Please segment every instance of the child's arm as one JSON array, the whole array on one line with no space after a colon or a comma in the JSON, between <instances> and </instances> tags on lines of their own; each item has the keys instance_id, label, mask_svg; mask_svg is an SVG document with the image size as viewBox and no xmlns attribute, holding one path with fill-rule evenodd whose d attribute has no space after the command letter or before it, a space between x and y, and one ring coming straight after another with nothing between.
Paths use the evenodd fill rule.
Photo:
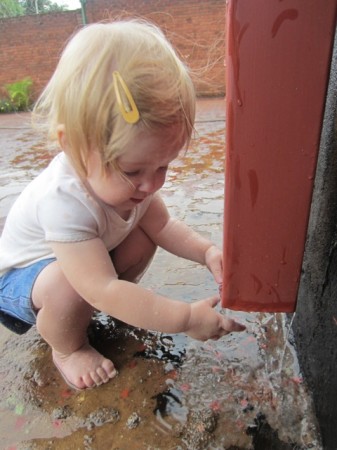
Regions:
<instances>
[{"instance_id":1,"label":"child's arm","mask_svg":"<svg viewBox=\"0 0 337 450\"><path fill-rule=\"evenodd\" d=\"M83 298L95 308L129 324L138 327L170 333L184 332L194 338L202 340L220 337L232 331L241 331L244 327L216 312L213 308L218 301L216 297L189 304L158 295L153 292L135 284L117 279L115 271L108 253L100 239L96 238L91 240L74 243L51 243L61 269L72 286L79 294Z\"/></svg>"},{"instance_id":2,"label":"child's arm","mask_svg":"<svg viewBox=\"0 0 337 450\"><path fill-rule=\"evenodd\" d=\"M147 235L160 247L180 257L206 265L213 275L217 283L222 283L222 253L213 243L196 232L182 221L171 218L165 205L159 194L156 194L153 199L149 208L140 223L140 225Z\"/></svg>"}]
</instances>

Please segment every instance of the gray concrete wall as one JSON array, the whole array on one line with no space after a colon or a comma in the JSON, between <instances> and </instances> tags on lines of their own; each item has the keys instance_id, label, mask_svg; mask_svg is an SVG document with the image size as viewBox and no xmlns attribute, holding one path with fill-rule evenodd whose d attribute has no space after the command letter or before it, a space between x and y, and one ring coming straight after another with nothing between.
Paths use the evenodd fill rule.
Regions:
<instances>
[{"instance_id":1,"label":"gray concrete wall","mask_svg":"<svg viewBox=\"0 0 337 450\"><path fill-rule=\"evenodd\" d=\"M337 226L337 72L337 41L335 37L331 70L324 117L316 176L309 225L296 313L294 319L293 326L301 368L312 391L318 420L320 425L324 450L337 450L337 444Z\"/></svg>"}]
</instances>

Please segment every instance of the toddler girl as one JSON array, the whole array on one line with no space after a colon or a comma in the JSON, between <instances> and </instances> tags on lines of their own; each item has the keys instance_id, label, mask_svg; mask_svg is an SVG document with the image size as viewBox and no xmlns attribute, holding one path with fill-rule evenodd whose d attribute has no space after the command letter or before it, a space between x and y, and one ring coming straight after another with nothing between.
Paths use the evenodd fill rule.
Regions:
<instances>
[{"instance_id":1,"label":"toddler girl","mask_svg":"<svg viewBox=\"0 0 337 450\"><path fill-rule=\"evenodd\" d=\"M93 24L83 28L68 42L53 76L35 106L33 116L48 132L49 138L58 144L61 151L44 171L26 187L10 211L0 241L0 310L29 324L36 324L38 331L52 349L53 361L70 386L81 390L105 383L116 375L114 364L89 345L87 337L87 327L95 310L99 310L133 326L169 333L183 332L198 340L217 339L231 331L240 331L245 327L213 310L219 298L213 297L189 304L159 295L136 284L151 260L157 245L178 256L206 265L218 284L222 279L222 254L217 247L181 222L171 218L158 192L164 182L169 165L189 143L193 129L195 110L195 94L188 71L159 29L146 22L131 20L100 24Z\"/></svg>"}]
</instances>

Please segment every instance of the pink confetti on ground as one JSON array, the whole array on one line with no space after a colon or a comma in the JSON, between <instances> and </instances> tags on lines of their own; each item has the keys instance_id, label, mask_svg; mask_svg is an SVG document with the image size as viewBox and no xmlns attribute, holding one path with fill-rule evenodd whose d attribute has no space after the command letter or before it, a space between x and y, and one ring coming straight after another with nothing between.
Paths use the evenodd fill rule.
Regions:
<instances>
[{"instance_id":1,"label":"pink confetti on ground","mask_svg":"<svg viewBox=\"0 0 337 450\"><path fill-rule=\"evenodd\" d=\"M303 382L303 378L301 377L292 377L291 380L297 384L301 384Z\"/></svg>"},{"instance_id":2,"label":"pink confetti on ground","mask_svg":"<svg viewBox=\"0 0 337 450\"><path fill-rule=\"evenodd\" d=\"M248 401L245 399L244 399L240 401L240 405L244 408L246 408L248 405Z\"/></svg>"},{"instance_id":3,"label":"pink confetti on ground","mask_svg":"<svg viewBox=\"0 0 337 450\"><path fill-rule=\"evenodd\" d=\"M18 417L16 420L15 425L15 429L16 431L21 430L27 421L27 419L23 417Z\"/></svg>"},{"instance_id":4,"label":"pink confetti on ground","mask_svg":"<svg viewBox=\"0 0 337 450\"><path fill-rule=\"evenodd\" d=\"M63 423L59 420L57 419L53 421L52 424L54 428L60 428L62 424Z\"/></svg>"},{"instance_id":5,"label":"pink confetti on ground","mask_svg":"<svg viewBox=\"0 0 337 450\"><path fill-rule=\"evenodd\" d=\"M65 399L69 398L73 395L73 391L72 391L69 389L64 389L66 390L61 391L61 398Z\"/></svg>"},{"instance_id":6,"label":"pink confetti on ground","mask_svg":"<svg viewBox=\"0 0 337 450\"><path fill-rule=\"evenodd\" d=\"M210 405L210 408L213 410L211 411L217 412L221 410L221 404L219 400L213 400Z\"/></svg>"},{"instance_id":7,"label":"pink confetti on ground","mask_svg":"<svg viewBox=\"0 0 337 450\"><path fill-rule=\"evenodd\" d=\"M121 391L120 396L123 399L127 399L125 398L129 397L130 393L130 390L127 388L125 388L125 389Z\"/></svg>"},{"instance_id":8,"label":"pink confetti on ground","mask_svg":"<svg viewBox=\"0 0 337 450\"><path fill-rule=\"evenodd\" d=\"M135 368L137 365L138 364L136 360L133 360L129 362L128 367L131 368Z\"/></svg>"}]
</instances>

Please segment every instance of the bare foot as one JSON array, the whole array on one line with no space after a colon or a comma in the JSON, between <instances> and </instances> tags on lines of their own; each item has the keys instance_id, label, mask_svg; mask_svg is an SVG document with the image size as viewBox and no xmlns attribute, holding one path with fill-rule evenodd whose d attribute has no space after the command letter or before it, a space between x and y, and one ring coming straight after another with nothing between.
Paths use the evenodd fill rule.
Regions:
<instances>
[{"instance_id":1,"label":"bare foot","mask_svg":"<svg viewBox=\"0 0 337 450\"><path fill-rule=\"evenodd\" d=\"M70 354L63 354L58 352L53 349L53 362L60 372L67 384L71 387L77 389L82 389L91 388L107 382L111 379L116 376L117 372L112 362L94 349L93 347L86 343L78 350Z\"/></svg>"}]
</instances>

